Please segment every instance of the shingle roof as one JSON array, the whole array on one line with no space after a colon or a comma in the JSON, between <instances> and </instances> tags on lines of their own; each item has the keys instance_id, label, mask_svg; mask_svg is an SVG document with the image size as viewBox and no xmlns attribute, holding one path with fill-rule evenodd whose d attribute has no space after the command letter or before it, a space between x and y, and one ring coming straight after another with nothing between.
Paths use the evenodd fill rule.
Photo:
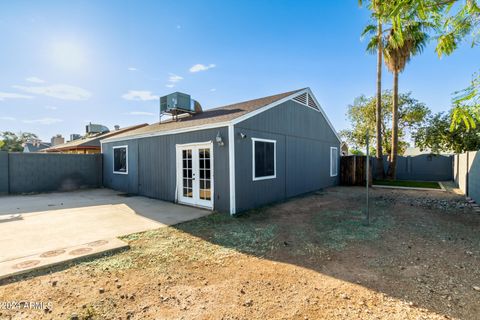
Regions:
<instances>
[{"instance_id":1,"label":"shingle roof","mask_svg":"<svg viewBox=\"0 0 480 320\"><path fill-rule=\"evenodd\" d=\"M103 134L99 134L92 137L82 138L48 148L41 151L43 152L53 152L72 149L79 148L97 147L100 148L100 140L101 140L122 134L124 134L127 132L148 126L147 122L142 124L127 127L117 130L108 132Z\"/></svg>"},{"instance_id":2,"label":"shingle roof","mask_svg":"<svg viewBox=\"0 0 480 320\"><path fill-rule=\"evenodd\" d=\"M132 136L158 132L168 131L178 129L230 121L234 119L275 102L304 89L300 89L283 93L256 99L233 104L211 109L204 110L203 112L195 114L191 116L180 118L176 121L172 121L157 123L134 130L115 136L115 139Z\"/></svg>"},{"instance_id":3,"label":"shingle roof","mask_svg":"<svg viewBox=\"0 0 480 320\"><path fill-rule=\"evenodd\" d=\"M26 142L24 146L24 150L28 150L28 152L36 152L50 147L51 145L50 143L42 142L38 143L40 144L35 144L30 142Z\"/></svg>"}]
</instances>

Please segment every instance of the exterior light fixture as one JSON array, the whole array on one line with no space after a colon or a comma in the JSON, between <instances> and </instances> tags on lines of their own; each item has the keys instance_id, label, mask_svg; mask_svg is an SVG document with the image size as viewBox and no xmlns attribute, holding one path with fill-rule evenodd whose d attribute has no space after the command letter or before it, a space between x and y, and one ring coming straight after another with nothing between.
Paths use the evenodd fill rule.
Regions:
<instances>
[{"instance_id":1,"label":"exterior light fixture","mask_svg":"<svg viewBox=\"0 0 480 320\"><path fill-rule=\"evenodd\" d=\"M247 136L245 133L241 132L240 134L239 132L241 139L245 139Z\"/></svg>"},{"instance_id":2,"label":"exterior light fixture","mask_svg":"<svg viewBox=\"0 0 480 320\"><path fill-rule=\"evenodd\" d=\"M216 139L217 144L220 146L224 146L224 143L222 137L220 136L220 132L218 132L215 141Z\"/></svg>"}]
</instances>

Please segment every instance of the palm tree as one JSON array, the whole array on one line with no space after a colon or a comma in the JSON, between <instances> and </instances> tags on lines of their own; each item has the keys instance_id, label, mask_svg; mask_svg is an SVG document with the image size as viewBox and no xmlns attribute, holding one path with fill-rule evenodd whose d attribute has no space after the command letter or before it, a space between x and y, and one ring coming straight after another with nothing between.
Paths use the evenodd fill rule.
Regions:
<instances>
[{"instance_id":1,"label":"palm tree","mask_svg":"<svg viewBox=\"0 0 480 320\"><path fill-rule=\"evenodd\" d=\"M373 12L373 16L377 23L376 28L373 26L367 26L364 31L363 35L376 30L376 34L372 38L367 46L367 51L377 54L376 87L376 128L375 132L376 142L376 172L375 176L380 179L384 178L382 140L382 97L382 78L383 44L383 19L382 19L384 10L382 0L372 0L370 4L370 8ZM359 0L361 6L363 1Z\"/></svg>"},{"instance_id":2,"label":"palm tree","mask_svg":"<svg viewBox=\"0 0 480 320\"><path fill-rule=\"evenodd\" d=\"M390 160L387 174L387 178L396 179L396 170L398 146L398 81L399 75L405 68L411 57L422 52L428 39L428 35L424 30L425 25L421 23L413 21L414 22L407 23L402 27L392 28L385 40L384 55L385 63L389 71L393 73L393 77L392 120L392 136Z\"/></svg>"}]
</instances>

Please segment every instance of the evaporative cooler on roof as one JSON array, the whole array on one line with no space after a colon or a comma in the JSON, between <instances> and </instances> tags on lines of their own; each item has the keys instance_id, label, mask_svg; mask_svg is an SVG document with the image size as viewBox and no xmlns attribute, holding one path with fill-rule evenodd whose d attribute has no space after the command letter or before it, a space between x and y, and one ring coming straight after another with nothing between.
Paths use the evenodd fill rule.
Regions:
<instances>
[{"instance_id":1,"label":"evaporative cooler on roof","mask_svg":"<svg viewBox=\"0 0 480 320\"><path fill-rule=\"evenodd\" d=\"M192 114L198 113L202 111L200 104L196 101L192 99L190 95L180 92L176 92L165 96L160 97L160 110L161 114L168 113L174 116L185 113Z\"/></svg>"}]
</instances>

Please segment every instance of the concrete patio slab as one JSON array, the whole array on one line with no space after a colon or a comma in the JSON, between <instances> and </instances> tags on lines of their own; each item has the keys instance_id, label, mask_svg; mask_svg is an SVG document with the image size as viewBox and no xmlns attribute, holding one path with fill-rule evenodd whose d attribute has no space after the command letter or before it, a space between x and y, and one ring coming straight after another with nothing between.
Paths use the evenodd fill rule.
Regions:
<instances>
[{"instance_id":1,"label":"concrete patio slab","mask_svg":"<svg viewBox=\"0 0 480 320\"><path fill-rule=\"evenodd\" d=\"M73 192L43 194L20 196L0 196L0 232L0 242L2 246L0 253L0 263L7 262L9 266L13 260L24 259L50 251L72 248L104 239L110 239L129 234L158 228L198 218L210 214L210 211L137 196L130 196L108 189L93 189Z\"/></svg>"},{"instance_id":2,"label":"concrete patio slab","mask_svg":"<svg viewBox=\"0 0 480 320\"><path fill-rule=\"evenodd\" d=\"M60 248L44 252L43 253L2 262L0 262L0 280L18 275L40 269L87 257L95 256L109 252L124 249L129 247L127 243L116 238L104 239L81 245L65 248Z\"/></svg>"},{"instance_id":3,"label":"concrete patio slab","mask_svg":"<svg viewBox=\"0 0 480 320\"><path fill-rule=\"evenodd\" d=\"M377 185L373 184L372 187L377 188L394 189L413 190L433 191L437 191L444 192L445 190L446 189L441 186L440 185L440 189L430 188L411 187L395 186L381 185Z\"/></svg>"}]
</instances>

